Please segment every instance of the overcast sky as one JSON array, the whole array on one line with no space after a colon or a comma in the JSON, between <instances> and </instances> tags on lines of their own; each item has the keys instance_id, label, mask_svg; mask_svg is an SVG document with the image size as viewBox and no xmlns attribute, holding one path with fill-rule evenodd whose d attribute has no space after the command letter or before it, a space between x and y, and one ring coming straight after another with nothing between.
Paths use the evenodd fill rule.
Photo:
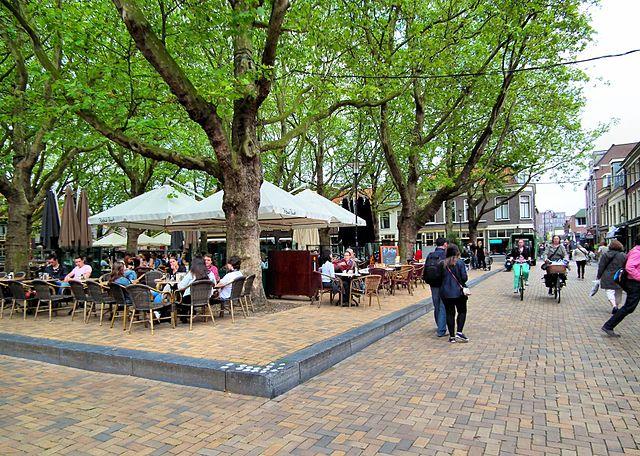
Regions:
<instances>
[{"instance_id":1,"label":"overcast sky","mask_svg":"<svg viewBox=\"0 0 640 456\"><path fill-rule=\"evenodd\" d=\"M583 117L583 125L587 128L593 128L600 123L616 119L616 123L596 143L596 150L607 149L613 144L619 144L640 141L640 90L638 81L640 73L640 52L628 56L603 60L580 65L592 79L585 90L587 104ZM640 48L640 37L637 33L637 20L640 15L640 0L602 0L600 7L591 9L592 24L597 34L594 41L579 58L587 58L607 54L619 53ZM537 185L537 208L541 211L549 209L557 211L565 211L569 216L585 206L584 185Z\"/></svg>"}]
</instances>

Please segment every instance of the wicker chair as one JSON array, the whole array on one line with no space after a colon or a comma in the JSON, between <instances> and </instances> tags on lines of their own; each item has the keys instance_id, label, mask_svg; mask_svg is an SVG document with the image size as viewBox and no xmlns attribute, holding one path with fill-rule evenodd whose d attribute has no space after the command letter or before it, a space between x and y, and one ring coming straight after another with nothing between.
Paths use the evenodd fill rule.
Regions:
<instances>
[{"instance_id":1,"label":"wicker chair","mask_svg":"<svg viewBox=\"0 0 640 456\"><path fill-rule=\"evenodd\" d=\"M214 317L210 302L210 298L212 293L213 283L207 279L192 282L189 287L190 291L190 303L181 305L190 307L190 313L187 315L177 315L181 317L189 317L189 329L191 332L193 320L195 316L194 309L208 307L209 315L203 312L201 315L204 319L211 318L212 320L212 325L215 325Z\"/></svg>"},{"instance_id":2,"label":"wicker chair","mask_svg":"<svg viewBox=\"0 0 640 456\"><path fill-rule=\"evenodd\" d=\"M422 285L423 289L425 289L425 283L423 279L423 275L425 264L420 264L422 265L413 265L414 269L412 273L412 281L415 288L417 288L419 283Z\"/></svg>"},{"instance_id":3,"label":"wicker chair","mask_svg":"<svg viewBox=\"0 0 640 456\"><path fill-rule=\"evenodd\" d=\"M344 287L343 282L340 278L336 277L332 277L321 273L317 271L313 271L315 276L316 274L319 281L319 286L317 295L318 303L317 307L319 308L321 304L322 296L329 293L330 301L331 306L333 302L334 295L338 295L338 303L344 293ZM323 279L328 280L331 286L328 288L324 288L322 283ZM315 297L312 300L312 304L314 303Z\"/></svg>"},{"instance_id":4,"label":"wicker chair","mask_svg":"<svg viewBox=\"0 0 640 456\"><path fill-rule=\"evenodd\" d=\"M26 278L27 276L26 272L22 271L18 271L14 273L13 278L13 279L18 280L22 280Z\"/></svg>"},{"instance_id":5,"label":"wicker chair","mask_svg":"<svg viewBox=\"0 0 640 456\"><path fill-rule=\"evenodd\" d=\"M241 299L245 281L245 277L239 277L232 282L231 283L231 292L229 300L214 299L213 302L215 303L219 303L221 307L221 315L224 313L225 304L228 304L232 319L232 322L235 323L234 308L234 303L239 304L243 313L246 319L247 315L245 310Z\"/></svg>"},{"instance_id":6,"label":"wicker chair","mask_svg":"<svg viewBox=\"0 0 640 456\"><path fill-rule=\"evenodd\" d=\"M111 273L105 273L100 276L98 280L100 281L98 282L104 283L109 282L110 277Z\"/></svg>"},{"instance_id":7,"label":"wicker chair","mask_svg":"<svg viewBox=\"0 0 640 456\"><path fill-rule=\"evenodd\" d=\"M381 280L378 288L386 290L389 295L392 294L391 276L390 272L383 267L373 267L369 269L369 275L377 275L381 277Z\"/></svg>"},{"instance_id":8,"label":"wicker chair","mask_svg":"<svg viewBox=\"0 0 640 456\"><path fill-rule=\"evenodd\" d=\"M400 271L396 271L392 276L391 281L392 291L394 294L396 288L401 285L406 286L411 296L413 293L411 281L413 269L413 265L402 265Z\"/></svg>"},{"instance_id":9,"label":"wicker chair","mask_svg":"<svg viewBox=\"0 0 640 456\"><path fill-rule=\"evenodd\" d=\"M375 295L380 309L381 307L378 290L382 277L378 275L370 275L355 279L352 281L350 289L349 304L351 304L353 298L358 298L358 302L361 296L369 296L369 307L371 307L372 297Z\"/></svg>"},{"instance_id":10,"label":"wicker chair","mask_svg":"<svg viewBox=\"0 0 640 456\"><path fill-rule=\"evenodd\" d=\"M108 295L115 301L110 327L113 328L115 321L118 316L122 316L123 320L123 330L126 330L127 317L130 305L125 286L115 283L108 283Z\"/></svg>"},{"instance_id":11,"label":"wicker chair","mask_svg":"<svg viewBox=\"0 0 640 456\"><path fill-rule=\"evenodd\" d=\"M95 281L87 281L86 283L89 294L91 297L91 302L86 318L87 324L91 316L91 313L95 311L98 304L100 305L100 312L99 325L102 326L105 306L109 306L109 310L113 315L113 308L116 303L113 297L106 294L107 288Z\"/></svg>"},{"instance_id":12,"label":"wicker chair","mask_svg":"<svg viewBox=\"0 0 640 456\"><path fill-rule=\"evenodd\" d=\"M164 275L162 272L154 269L147 272L141 277L138 278L138 282L148 286L152 288L157 288L157 281L163 279Z\"/></svg>"},{"instance_id":13,"label":"wicker chair","mask_svg":"<svg viewBox=\"0 0 640 456\"><path fill-rule=\"evenodd\" d=\"M142 284L134 284L126 287L126 290L131 299L132 309L131 318L129 326L129 333L130 335L134 323L149 323L151 327L151 334L154 335L154 311L172 306L169 302L154 303L152 292L157 291L152 288ZM173 315L159 318L157 320L170 319L174 324ZM143 318L135 322L135 316L138 311ZM144 318L146 312L148 318Z\"/></svg>"},{"instance_id":14,"label":"wicker chair","mask_svg":"<svg viewBox=\"0 0 640 456\"><path fill-rule=\"evenodd\" d=\"M241 298L244 302L244 305L248 314L249 310L249 306L251 306L251 311L255 313L255 310L253 304L252 297L253 285L255 278L255 274L250 274L252 275L247 276L244 283L243 290L241 294Z\"/></svg>"},{"instance_id":15,"label":"wicker chair","mask_svg":"<svg viewBox=\"0 0 640 456\"><path fill-rule=\"evenodd\" d=\"M70 308L67 306L59 306L63 303L68 304L70 297L56 294L56 287L45 281L39 280L33 280L30 285L36 293L37 304L34 317L34 320L36 320L39 312L47 311L47 309L40 310L41 304L48 304L49 321L52 321L52 315L54 307L58 310Z\"/></svg>"},{"instance_id":16,"label":"wicker chair","mask_svg":"<svg viewBox=\"0 0 640 456\"><path fill-rule=\"evenodd\" d=\"M74 320L76 312L80 311L79 305L82 304L83 317L83 321L87 324L87 310L91 307L92 299L86 292L83 283L79 281L73 280L68 281L74 303L71 311L72 317L72 321Z\"/></svg>"},{"instance_id":17,"label":"wicker chair","mask_svg":"<svg viewBox=\"0 0 640 456\"><path fill-rule=\"evenodd\" d=\"M1 272L0 273L0 279L2 279L6 278L7 274L7 273L3 271Z\"/></svg>"},{"instance_id":18,"label":"wicker chair","mask_svg":"<svg viewBox=\"0 0 640 456\"><path fill-rule=\"evenodd\" d=\"M5 306L10 302L11 302L13 298L11 294L10 290L7 283L3 281L0 285L0 319L3 319L3 315Z\"/></svg>"},{"instance_id":19,"label":"wicker chair","mask_svg":"<svg viewBox=\"0 0 640 456\"><path fill-rule=\"evenodd\" d=\"M30 305L35 304L38 298L31 297L27 297L25 286L22 282L12 280L6 281L6 282L10 290L12 297L12 306L10 314L10 320L16 307L16 306L21 304L23 307L23 319L26 320L27 307Z\"/></svg>"}]
</instances>

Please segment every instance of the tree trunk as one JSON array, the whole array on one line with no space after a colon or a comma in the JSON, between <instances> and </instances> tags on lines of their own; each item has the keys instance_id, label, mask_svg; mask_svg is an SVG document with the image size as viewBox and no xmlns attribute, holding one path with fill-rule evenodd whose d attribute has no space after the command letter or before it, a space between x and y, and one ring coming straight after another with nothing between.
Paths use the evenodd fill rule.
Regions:
<instances>
[{"instance_id":1,"label":"tree trunk","mask_svg":"<svg viewBox=\"0 0 640 456\"><path fill-rule=\"evenodd\" d=\"M19 197L7 199L8 207L8 221L5 245L6 249L5 267L5 271L10 272L22 271L29 272L29 260L31 256L31 243L32 213L31 209L27 201Z\"/></svg>"},{"instance_id":2,"label":"tree trunk","mask_svg":"<svg viewBox=\"0 0 640 456\"><path fill-rule=\"evenodd\" d=\"M444 204L445 230L447 238L452 241L458 237L454 230L454 225L455 213L453 207L453 200L446 200Z\"/></svg>"},{"instance_id":3,"label":"tree trunk","mask_svg":"<svg viewBox=\"0 0 640 456\"><path fill-rule=\"evenodd\" d=\"M398 223L399 237L399 249L400 261L402 262L412 258L415 251L415 245L417 233L417 229L414 217L405 217L401 215L401 217Z\"/></svg>"},{"instance_id":4,"label":"tree trunk","mask_svg":"<svg viewBox=\"0 0 640 456\"><path fill-rule=\"evenodd\" d=\"M318 230L319 234L319 241L322 249L329 248L330 248L331 244L330 234L330 228L321 228Z\"/></svg>"},{"instance_id":5,"label":"tree trunk","mask_svg":"<svg viewBox=\"0 0 640 456\"><path fill-rule=\"evenodd\" d=\"M144 230L133 228L127 228L127 240L126 251L133 254L137 254L138 244L138 237Z\"/></svg>"},{"instance_id":6,"label":"tree trunk","mask_svg":"<svg viewBox=\"0 0 640 456\"><path fill-rule=\"evenodd\" d=\"M479 219L477 220L472 220L470 219L468 223L469 240L470 242L471 243L475 245L477 239L478 231Z\"/></svg>"},{"instance_id":7,"label":"tree trunk","mask_svg":"<svg viewBox=\"0 0 640 456\"><path fill-rule=\"evenodd\" d=\"M262 175L259 154L256 154L251 162L243 164L231 169L224 169L224 188L223 209L225 213L227 225L227 258L238 256L241 261L241 268L245 275L255 274L253 295L259 300L264 300L264 295L262 284L260 246L259 242L260 236L260 228L258 222L258 210L260 203L260 189L262 182Z\"/></svg>"}]
</instances>

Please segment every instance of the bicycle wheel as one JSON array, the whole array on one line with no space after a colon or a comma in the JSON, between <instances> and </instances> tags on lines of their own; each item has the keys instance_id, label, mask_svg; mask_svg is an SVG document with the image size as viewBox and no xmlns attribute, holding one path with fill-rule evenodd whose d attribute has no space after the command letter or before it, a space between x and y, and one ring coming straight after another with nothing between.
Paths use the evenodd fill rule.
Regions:
<instances>
[{"instance_id":1,"label":"bicycle wheel","mask_svg":"<svg viewBox=\"0 0 640 456\"><path fill-rule=\"evenodd\" d=\"M561 279L559 276L556 279L556 295L557 303L560 303L561 301L561 290L562 286Z\"/></svg>"},{"instance_id":2,"label":"bicycle wheel","mask_svg":"<svg viewBox=\"0 0 640 456\"><path fill-rule=\"evenodd\" d=\"M524 288L525 290L524 283L524 278L522 273L521 271L519 278L519 286L520 300L523 301L524 293Z\"/></svg>"}]
</instances>

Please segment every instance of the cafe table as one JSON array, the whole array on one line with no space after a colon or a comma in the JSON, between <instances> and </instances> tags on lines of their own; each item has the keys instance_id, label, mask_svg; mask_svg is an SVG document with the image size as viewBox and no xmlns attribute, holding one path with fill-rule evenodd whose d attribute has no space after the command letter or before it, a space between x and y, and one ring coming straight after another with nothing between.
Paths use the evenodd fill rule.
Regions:
<instances>
[{"instance_id":1,"label":"cafe table","mask_svg":"<svg viewBox=\"0 0 640 456\"><path fill-rule=\"evenodd\" d=\"M368 269L363 269L358 273L335 273L335 276L340 278L343 283L343 294L341 298L341 305L344 307L349 305L349 299L351 287L351 284L354 279L360 278L368 274Z\"/></svg>"}]
</instances>

